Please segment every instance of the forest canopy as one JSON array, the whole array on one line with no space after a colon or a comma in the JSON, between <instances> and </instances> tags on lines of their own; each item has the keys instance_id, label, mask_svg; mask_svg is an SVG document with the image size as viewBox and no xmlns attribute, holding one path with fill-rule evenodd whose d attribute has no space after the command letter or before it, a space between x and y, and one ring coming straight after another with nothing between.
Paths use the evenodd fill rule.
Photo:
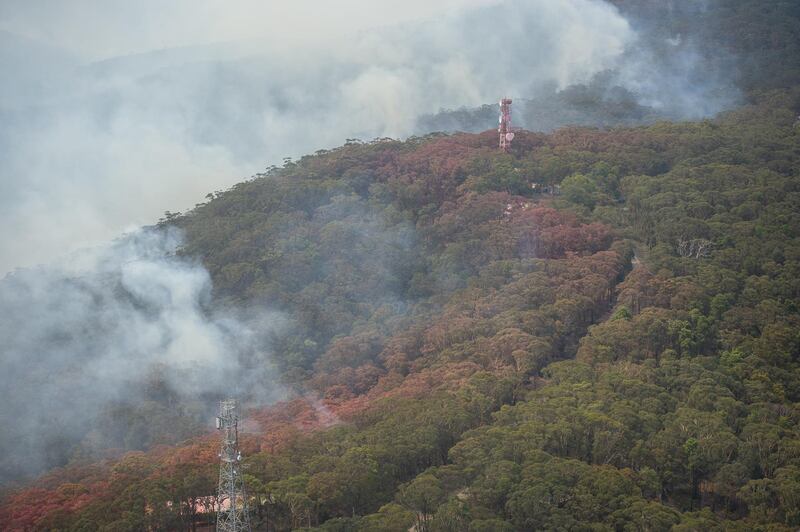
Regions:
<instances>
[{"instance_id":1,"label":"forest canopy","mask_svg":"<svg viewBox=\"0 0 800 532\"><path fill-rule=\"evenodd\" d=\"M518 530L588 526L604 529L789 529L798 526L800 357L800 131L795 123L800 94L795 90L768 92L755 103L710 121L609 130L569 128L548 135L520 132L509 155L496 151L494 133L425 137L352 144L290 162L216 195L190 212L163 220L186 231L183 254L200 257L213 278L216 300L227 306L269 302L295 319L273 339L284 382L303 395L270 408L249 412L261 429L245 436L246 464L255 522L264 529L379 530ZM19 528L136 530L179 528L195 521L191 500L215 492L214 438L201 436L179 447L161 447L96 463L78 461L5 498L3 519ZM560 185L560 195L542 194L530 184Z\"/></svg>"},{"instance_id":2,"label":"forest canopy","mask_svg":"<svg viewBox=\"0 0 800 532\"><path fill-rule=\"evenodd\" d=\"M255 529L262 530L368 531L661 530L796 530L800 524L800 94L796 25L762 23L797 10L792 2L725 2L715 32L742 25L753 30L725 43L746 59L739 78L744 104L709 120L560 128L550 133L518 131L508 154L497 150L495 133L432 133L403 140L348 141L345 145L271 167L183 213L167 213L153 231L179 231L185 236L178 255L202 264L212 280L215 308L266 308L287 317L285 325L270 332L270 351L288 398L268 407L243 397L247 427L242 434L245 477ZM214 519L206 503L217 487L217 437L156 373L145 390L146 402L106 413L121 437L106 444L117 449L98 454L83 440L46 475L1 493L0 522L10 530L192 530ZM621 9L661 9L667 2L620 2ZM778 77L775 57L790 57ZM690 23L679 11L673 23ZM142 419L156 419L146 432Z\"/></svg>"}]
</instances>

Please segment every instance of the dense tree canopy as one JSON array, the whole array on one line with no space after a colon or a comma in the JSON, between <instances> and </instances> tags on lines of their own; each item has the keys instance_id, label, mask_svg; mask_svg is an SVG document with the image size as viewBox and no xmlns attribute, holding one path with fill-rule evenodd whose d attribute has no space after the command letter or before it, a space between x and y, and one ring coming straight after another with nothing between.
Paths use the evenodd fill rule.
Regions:
<instances>
[{"instance_id":1,"label":"dense tree canopy","mask_svg":"<svg viewBox=\"0 0 800 532\"><path fill-rule=\"evenodd\" d=\"M158 225L179 227L187 235L181 254L201 260L214 279L214 305L233 308L268 307L287 316L287 325L273 332L272 351L289 396L283 403L249 410L243 448L254 525L260 530L468 531L559 530L796 530L800 523L800 255L800 92L787 81L748 89L749 104L711 120L609 129L563 128L548 135L519 131L509 154L497 151L495 132L357 141L267 170L182 214L170 213ZM0 521L10 530L190 530L212 518L209 497L216 489L217 437L198 428L196 419L155 377L142 405L108 413L117 450L100 452L84 441L66 466L1 496ZM791 49L794 27L774 32L774 48ZM724 25L748 15L727 1ZM140 419L156 419L143 434Z\"/></svg>"},{"instance_id":2,"label":"dense tree canopy","mask_svg":"<svg viewBox=\"0 0 800 532\"><path fill-rule=\"evenodd\" d=\"M292 316L291 325L275 335L275 352L285 380L301 396L252 415L262 429L244 440L255 522L263 529L384 530L515 530L587 527L602 529L792 528L799 525L800 319L800 133L794 125L798 92L775 92L753 105L711 121L604 131L568 128L547 136L521 132L510 155L496 153L493 134L442 136L352 144L292 162L212 197L191 212L165 221L187 231L185 254L201 257L214 279L218 304L270 304ZM6 498L2 518L12 526L72 530L176 529L202 521L202 498L214 492L214 437L208 436L177 447L160 447L99 462L79 461ZM561 183L562 196L541 195L529 186L533 183Z\"/></svg>"}]
</instances>

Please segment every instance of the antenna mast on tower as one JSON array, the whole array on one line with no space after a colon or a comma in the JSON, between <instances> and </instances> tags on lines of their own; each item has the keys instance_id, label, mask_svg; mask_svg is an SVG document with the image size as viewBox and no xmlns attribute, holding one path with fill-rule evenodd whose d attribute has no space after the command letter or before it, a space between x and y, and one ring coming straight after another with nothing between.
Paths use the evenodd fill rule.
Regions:
<instances>
[{"instance_id":1,"label":"antenna mast on tower","mask_svg":"<svg viewBox=\"0 0 800 532\"><path fill-rule=\"evenodd\" d=\"M238 445L238 416L237 401L233 399L227 399L220 402L219 415L216 420L217 429L222 433L218 495L217 502L217 532L251 532L248 507L241 470L242 455Z\"/></svg>"},{"instance_id":2,"label":"antenna mast on tower","mask_svg":"<svg viewBox=\"0 0 800 532\"><path fill-rule=\"evenodd\" d=\"M513 140L514 136L511 125L511 108L512 100L508 98L502 98L500 101L500 112L498 132L499 132L499 146L502 151L507 152L510 150L511 141Z\"/></svg>"}]
</instances>

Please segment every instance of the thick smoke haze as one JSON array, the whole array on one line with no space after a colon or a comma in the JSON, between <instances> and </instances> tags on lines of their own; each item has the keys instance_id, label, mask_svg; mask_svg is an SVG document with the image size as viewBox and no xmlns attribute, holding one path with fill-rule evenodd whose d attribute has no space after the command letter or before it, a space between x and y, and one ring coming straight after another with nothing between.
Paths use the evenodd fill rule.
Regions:
<instances>
[{"instance_id":1,"label":"thick smoke haze","mask_svg":"<svg viewBox=\"0 0 800 532\"><path fill-rule=\"evenodd\" d=\"M258 7L261 3L178 2L162 9L162 3L82 2L6 2L0 11L0 64L8 81L0 89L0 220L9 230L0 240L0 272L44 262L74 248L106 241L127 227L151 223L166 210L184 210L213 190L224 188L286 157L340 145L348 137L404 136L418 132L416 117L442 109L495 102L499 95L535 95L539 87L553 82L559 87L588 81L599 72L620 68L628 50L637 43L637 34L613 6L599 0L451 1L436 9L423 2L400 3L302 2L290 8Z\"/></svg>"},{"instance_id":2,"label":"thick smoke haze","mask_svg":"<svg viewBox=\"0 0 800 532\"><path fill-rule=\"evenodd\" d=\"M269 336L283 326L282 316L265 310L235 313L209 309L211 283L207 272L200 264L175 256L181 237L175 230L140 230L100 248L75 253L57 265L14 272L0 283L0 352L3 405L0 409L0 481L33 472L40 467L63 463L78 442L90 447L140 447L149 443L146 424L179 423L193 418L202 423L213 400L231 393L265 405L284 395L274 377L267 346ZM130 426L132 417L123 418L127 407L143 408L154 415L140 427ZM159 410L157 403L174 404L195 405L176 414ZM186 438L193 428L176 426L171 432ZM14 450L25 449L25 460L21 460Z\"/></svg>"},{"instance_id":3,"label":"thick smoke haze","mask_svg":"<svg viewBox=\"0 0 800 532\"><path fill-rule=\"evenodd\" d=\"M445 2L348 0L340 2L305 0L293 3L188 1L11 1L0 4L0 161L0 274L11 272L0 284L0 383L5 401L0 412L0 450L25 447L31 460L25 467L9 452L0 462L0 481L64 461L74 445L140 447L153 443L144 429L115 426L113 419L126 419L126 405L154 402L149 419L167 423L172 396L197 409L175 414L181 419L200 419L214 398L238 382L238 392L264 404L282 395L272 375L267 339L284 320L271 312L225 313L210 310L211 279L200 264L177 256L180 234L141 229L105 245L124 230L153 223L165 211L185 210L206 196L280 161L344 143L347 138L403 137L421 132L419 117L447 108L476 107L505 95L536 100L583 84L620 94L621 104L653 108L660 116L693 117L713 115L735 99L721 76L698 76L704 60L675 35L648 39L612 5L601 0L450 0ZM189 425L175 434L191 434Z\"/></svg>"}]
</instances>

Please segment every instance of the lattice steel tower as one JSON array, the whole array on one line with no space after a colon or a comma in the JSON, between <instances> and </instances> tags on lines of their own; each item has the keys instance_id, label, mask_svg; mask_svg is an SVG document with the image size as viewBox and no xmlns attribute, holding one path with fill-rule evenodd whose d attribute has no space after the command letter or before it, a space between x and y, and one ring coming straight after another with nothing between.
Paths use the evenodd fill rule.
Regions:
<instances>
[{"instance_id":1,"label":"lattice steel tower","mask_svg":"<svg viewBox=\"0 0 800 532\"><path fill-rule=\"evenodd\" d=\"M499 136L499 146L502 151L509 152L511 143L515 135L512 130L511 121L511 108L512 100L508 98L502 98L500 101L500 113L498 130Z\"/></svg>"},{"instance_id":2,"label":"lattice steel tower","mask_svg":"<svg viewBox=\"0 0 800 532\"><path fill-rule=\"evenodd\" d=\"M236 399L228 399L220 402L220 410L216 422L217 428L222 434L220 457L220 467L217 506L217 531L224 532L251 532L247 498L244 487L241 468L242 455L238 445L238 411Z\"/></svg>"}]
</instances>

